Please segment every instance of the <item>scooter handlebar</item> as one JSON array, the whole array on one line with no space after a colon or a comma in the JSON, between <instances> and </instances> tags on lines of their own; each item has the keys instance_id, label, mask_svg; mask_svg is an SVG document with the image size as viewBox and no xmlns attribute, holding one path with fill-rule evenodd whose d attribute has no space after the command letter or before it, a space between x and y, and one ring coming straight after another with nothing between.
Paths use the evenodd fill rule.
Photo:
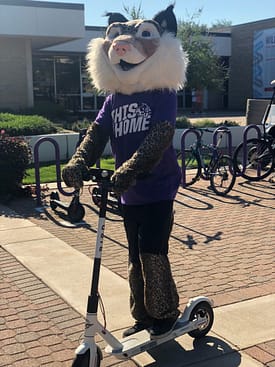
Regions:
<instances>
[{"instance_id":1,"label":"scooter handlebar","mask_svg":"<svg viewBox=\"0 0 275 367\"><path fill-rule=\"evenodd\" d=\"M87 177L83 178L86 181L92 180L93 182L100 183L110 183L111 176L112 176L114 172L113 170L97 168L89 168L88 170Z\"/></svg>"}]
</instances>

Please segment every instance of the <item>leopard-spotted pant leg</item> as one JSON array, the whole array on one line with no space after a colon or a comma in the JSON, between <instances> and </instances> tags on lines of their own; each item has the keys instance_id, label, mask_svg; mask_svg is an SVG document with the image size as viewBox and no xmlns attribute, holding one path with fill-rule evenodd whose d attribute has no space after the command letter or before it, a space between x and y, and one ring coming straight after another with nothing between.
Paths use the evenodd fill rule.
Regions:
<instances>
[{"instance_id":1,"label":"leopard-spotted pant leg","mask_svg":"<svg viewBox=\"0 0 275 367\"><path fill-rule=\"evenodd\" d=\"M146 309L144 303L144 282L142 273L141 264L139 263L131 263L130 261L128 270L129 274L130 298L130 310L133 318L138 321L145 323L150 323L152 319L151 318Z\"/></svg>"},{"instance_id":2,"label":"leopard-spotted pant leg","mask_svg":"<svg viewBox=\"0 0 275 367\"><path fill-rule=\"evenodd\" d=\"M175 318L179 316L180 312L178 309L179 303L179 297L174 280L172 276L170 264L167 255L144 253L140 257L141 259L144 284L145 307L147 311L153 318L158 319Z\"/></svg>"}]
</instances>

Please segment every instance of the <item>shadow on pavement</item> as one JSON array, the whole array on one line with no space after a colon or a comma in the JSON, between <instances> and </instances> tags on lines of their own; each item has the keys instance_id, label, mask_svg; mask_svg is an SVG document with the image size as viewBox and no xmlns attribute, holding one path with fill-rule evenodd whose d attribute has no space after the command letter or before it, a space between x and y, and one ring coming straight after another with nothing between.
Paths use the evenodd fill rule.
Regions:
<instances>
[{"instance_id":1,"label":"shadow on pavement","mask_svg":"<svg viewBox=\"0 0 275 367\"><path fill-rule=\"evenodd\" d=\"M224 341L222 339L212 336L207 336L201 339L195 339L193 342L193 350L191 345L187 348L180 344L179 339L164 344L147 352L154 361L152 363L145 365L148 367L167 367L165 366L182 367L192 365L196 363L200 363L200 366L209 366L216 367L220 366L225 367L238 367L241 363L241 354Z\"/></svg>"}]
</instances>

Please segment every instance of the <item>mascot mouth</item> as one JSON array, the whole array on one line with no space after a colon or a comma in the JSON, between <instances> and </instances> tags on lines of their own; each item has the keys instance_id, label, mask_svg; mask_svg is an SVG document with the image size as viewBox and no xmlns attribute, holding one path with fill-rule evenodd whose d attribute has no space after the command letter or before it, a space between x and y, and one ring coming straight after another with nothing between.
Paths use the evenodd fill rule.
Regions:
<instances>
[{"instance_id":1,"label":"mascot mouth","mask_svg":"<svg viewBox=\"0 0 275 367\"><path fill-rule=\"evenodd\" d=\"M129 63L121 59L119 63L120 66L123 71L128 71L141 64L143 61L139 63L135 64Z\"/></svg>"}]
</instances>

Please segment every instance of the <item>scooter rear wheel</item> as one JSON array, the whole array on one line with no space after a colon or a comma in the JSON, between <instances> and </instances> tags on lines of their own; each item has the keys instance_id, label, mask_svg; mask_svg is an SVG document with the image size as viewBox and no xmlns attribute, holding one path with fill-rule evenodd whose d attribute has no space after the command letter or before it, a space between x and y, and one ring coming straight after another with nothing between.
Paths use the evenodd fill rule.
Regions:
<instances>
[{"instance_id":1,"label":"scooter rear wheel","mask_svg":"<svg viewBox=\"0 0 275 367\"><path fill-rule=\"evenodd\" d=\"M72 364L72 367L90 367L89 365L90 363L90 351L89 349L83 354L77 354ZM102 359L102 354L101 350L97 345L96 361L94 366L91 367L99 367Z\"/></svg>"},{"instance_id":2,"label":"scooter rear wheel","mask_svg":"<svg viewBox=\"0 0 275 367\"><path fill-rule=\"evenodd\" d=\"M204 317L206 318L206 322L201 326L199 328L192 331L188 333L191 337L198 339L204 337L210 330L213 324L214 319L214 315L213 310L211 306L208 302L203 301L196 305L192 311L191 312L189 320L192 321L195 319L198 319L198 317Z\"/></svg>"}]
</instances>

